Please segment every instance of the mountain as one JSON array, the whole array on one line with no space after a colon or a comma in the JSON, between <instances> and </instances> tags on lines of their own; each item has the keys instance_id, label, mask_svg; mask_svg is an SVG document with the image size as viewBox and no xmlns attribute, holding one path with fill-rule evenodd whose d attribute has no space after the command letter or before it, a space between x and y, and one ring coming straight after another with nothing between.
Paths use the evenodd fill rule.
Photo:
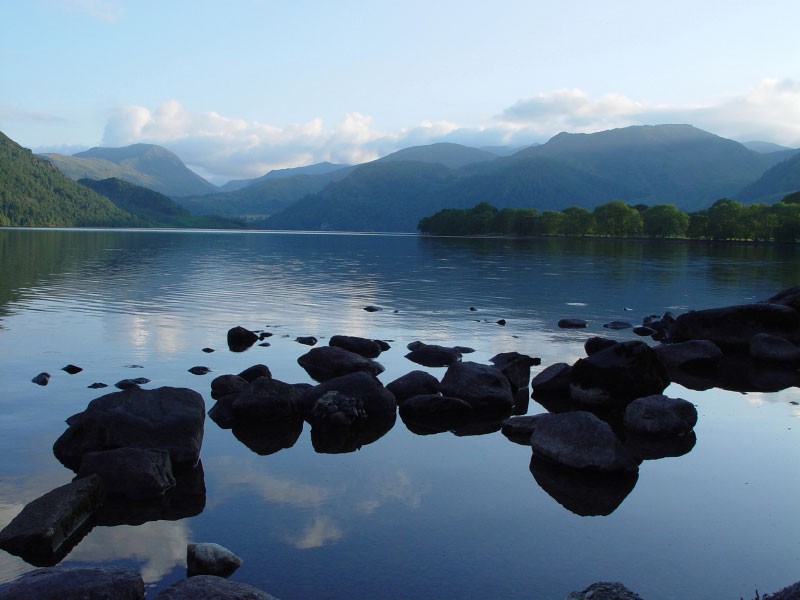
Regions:
<instances>
[{"instance_id":1,"label":"mountain","mask_svg":"<svg viewBox=\"0 0 800 600\"><path fill-rule=\"evenodd\" d=\"M742 142L742 145L751 150L760 153L766 154L776 152L791 150L791 148L770 142L758 141L750 141L748 142Z\"/></svg>"},{"instance_id":2,"label":"mountain","mask_svg":"<svg viewBox=\"0 0 800 600\"><path fill-rule=\"evenodd\" d=\"M104 197L68 178L48 162L34 155L30 150L23 148L0 132L0 226L62 227L83 226L135 226L141 224L137 218L120 209Z\"/></svg>"},{"instance_id":3,"label":"mountain","mask_svg":"<svg viewBox=\"0 0 800 600\"><path fill-rule=\"evenodd\" d=\"M737 199L743 202L763 202L770 203L778 201L784 196L794 192L800 190L800 151L764 172L761 177L743 189L736 195Z\"/></svg>"},{"instance_id":4,"label":"mountain","mask_svg":"<svg viewBox=\"0 0 800 600\"><path fill-rule=\"evenodd\" d=\"M278 178L287 178L299 175L324 175L347 167L350 165L340 164L336 164L325 161L323 162L301 167L280 169L272 170L260 177L251 179L231 180L224 184L220 189L224 192L233 191L247 187L261 181Z\"/></svg>"},{"instance_id":5,"label":"mountain","mask_svg":"<svg viewBox=\"0 0 800 600\"><path fill-rule=\"evenodd\" d=\"M484 151L489 152L498 156L509 156L529 147L539 145L535 143L530 145L520 146L485 146L478 148Z\"/></svg>"},{"instance_id":6,"label":"mountain","mask_svg":"<svg viewBox=\"0 0 800 600\"><path fill-rule=\"evenodd\" d=\"M470 164L496 160L498 155L487 151L452 143L436 143L428 145L409 147L385 156L374 162L414 161L418 162L440 164L451 169L456 169Z\"/></svg>"},{"instance_id":7,"label":"mountain","mask_svg":"<svg viewBox=\"0 0 800 600\"><path fill-rule=\"evenodd\" d=\"M107 198L117 206L139 218L146 226L165 227L224 228L244 228L244 223L217 216L200 216L194 215L165 195L143 187L115 178L109 178L104 180L80 179L79 183Z\"/></svg>"},{"instance_id":8,"label":"mountain","mask_svg":"<svg viewBox=\"0 0 800 600\"><path fill-rule=\"evenodd\" d=\"M98 147L70 156L55 154L42 154L65 174L75 180L83 178L102 179L115 177L134 184L149 188L171 197L206 194L216 192L218 188L187 168L176 155L160 146L148 144L136 144L120 148Z\"/></svg>"}]
</instances>

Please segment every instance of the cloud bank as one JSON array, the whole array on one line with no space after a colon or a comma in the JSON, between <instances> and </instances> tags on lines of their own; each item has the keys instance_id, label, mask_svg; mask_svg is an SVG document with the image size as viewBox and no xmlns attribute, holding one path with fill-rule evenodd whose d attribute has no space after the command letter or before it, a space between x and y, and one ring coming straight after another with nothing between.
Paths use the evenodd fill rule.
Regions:
<instances>
[{"instance_id":1,"label":"cloud bank","mask_svg":"<svg viewBox=\"0 0 800 600\"><path fill-rule=\"evenodd\" d=\"M607 94L594 98L580 89L561 89L520 100L482 123L465 125L446 121L425 121L397 131L384 131L375 127L370 116L356 112L348 113L338 122L327 128L320 118L283 127L224 116L214 112L197 113L189 110L176 100L164 102L153 110L140 106L126 106L116 109L106 124L102 144L108 146L122 146L138 142L162 144L178 154L190 167L213 179L257 177L272 169L300 166L323 161L354 164L368 161L405 147L440 142L454 142L478 147L502 145L517 146L543 141L562 131L586 133L619 127L668 123L688 123L722 136L743 141L763 140L794 147L800 146L800 81L764 79L744 93L723 98L710 105L676 106L653 104L617 94Z\"/></svg>"}]
</instances>

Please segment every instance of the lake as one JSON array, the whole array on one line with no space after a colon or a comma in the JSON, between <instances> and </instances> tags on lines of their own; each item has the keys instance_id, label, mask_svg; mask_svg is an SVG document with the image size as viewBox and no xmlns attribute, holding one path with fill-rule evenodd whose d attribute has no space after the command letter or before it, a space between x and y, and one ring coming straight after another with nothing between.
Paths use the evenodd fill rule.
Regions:
<instances>
[{"instance_id":1,"label":"lake","mask_svg":"<svg viewBox=\"0 0 800 600\"><path fill-rule=\"evenodd\" d=\"M107 391L88 389L88 384L144 376L152 381L143 387L180 386L201 392L209 410L211 378L263 362L281 381L314 383L296 361L309 348L294 341L297 336L315 335L323 345L335 333L390 340L391 349L380 356L385 384L418 367L404 357L412 340L475 348L465 359L484 362L498 352L517 351L541 358L543 367L583 357L583 342L592 335L639 340L630 330L608 331L601 324L618 319L640 323L644 316L760 300L800 281L800 251L795 248L635 241L466 239L379 235L241 232L64 230L0 230L0 526L4 526L30 501L73 477L53 456L52 444L66 428L64 420ZM558 599L597 580L620 581L648 600L694 598L735 600L775 591L800 579L800 426L797 388L776 393L696 392L672 383L665 393L697 405L696 446L683 456L643 461L635 486L607 516L581 516L567 509L531 476L531 448L510 442L499 432L458 431L424 436L413 434L400 420L380 439L348 454L316 454L306 425L292 448L262 456L207 418L202 453L205 494L183 514L137 524L96 526L64 559L63 564L132 566L142 571L150 596L184 577L187 542L217 542L245 559L231 579L250 583L282 599L432 598ZM270 331L269 345L234 354L226 346L226 331L235 325ZM35 568L0 550L0 582ZM587 319L586 330L560 330L555 323L566 316ZM47 387L34 386L30 379L43 370L53 375ZM213 373L197 377L186 370L199 364ZM84 369L74 376L59 370L70 362ZM362 310L369 303L384 309L373 313ZM545 412L533 400L528 413ZM445 368L424 369L441 378Z\"/></svg>"}]
</instances>

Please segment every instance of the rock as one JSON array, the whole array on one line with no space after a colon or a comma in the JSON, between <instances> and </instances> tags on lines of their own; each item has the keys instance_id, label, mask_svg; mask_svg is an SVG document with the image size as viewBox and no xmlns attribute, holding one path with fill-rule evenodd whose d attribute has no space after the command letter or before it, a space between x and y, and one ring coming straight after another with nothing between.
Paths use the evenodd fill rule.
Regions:
<instances>
[{"instance_id":1,"label":"rock","mask_svg":"<svg viewBox=\"0 0 800 600\"><path fill-rule=\"evenodd\" d=\"M477 310L474 306L470 306L468 310L472 312L477 311Z\"/></svg>"},{"instance_id":2,"label":"rock","mask_svg":"<svg viewBox=\"0 0 800 600\"><path fill-rule=\"evenodd\" d=\"M382 308L372 305L368 305L362 309L368 312L377 312L382 310Z\"/></svg>"},{"instance_id":3,"label":"rock","mask_svg":"<svg viewBox=\"0 0 800 600\"><path fill-rule=\"evenodd\" d=\"M187 569L189 576L202 575L212 575L222 577L228 577L243 563L242 559L229 550L216 543L190 543L187 547Z\"/></svg>"},{"instance_id":4,"label":"rock","mask_svg":"<svg viewBox=\"0 0 800 600\"><path fill-rule=\"evenodd\" d=\"M258 339L258 335L255 333L241 326L237 326L230 329L227 333L227 341L229 349L233 352L243 352L252 346Z\"/></svg>"},{"instance_id":5,"label":"rock","mask_svg":"<svg viewBox=\"0 0 800 600\"><path fill-rule=\"evenodd\" d=\"M612 321L612 322L604 324L603 327L608 329L617 330L629 329L634 326L630 323L625 321Z\"/></svg>"},{"instance_id":6,"label":"rock","mask_svg":"<svg viewBox=\"0 0 800 600\"><path fill-rule=\"evenodd\" d=\"M93 389L99 389L103 388L108 387L108 385L104 383L100 382L96 382L91 384L86 388Z\"/></svg>"},{"instance_id":7,"label":"rock","mask_svg":"<svg viewBox=\"0 0 800 600\"><path fill-rule=\"evenodd\" d=\"M227 395L240 393L249 389L250 383L245 379L238 375L227 374L216 377L211 383L211 397L217 400Z\"/></svg>"},{"instance_id":8,"label":"rock","mask_svg":"<svg viewBox=\"0 0 800 600\"><path fill-rule=\"evenodd\" d=\"M679 457L689 453L696 444L696 435L694 431L681 435L664 437L637 433L628 431L624 444L631 454L641 460L656 460L668 457Z\"/></svg>"},{"instance_id":9,"label":"rock","mask_svg":"<svg viewBox=\"0 0 800 600\"><path fill-rule=\"evenodd\" d=\"M581 411L574 411L560 414L544 414L537 422L531 437L531 445L534 453L560 465L576 469L588 469L600 471L637 471L638 463L623 446L608 424L589 412Z\"/></svg>"},{"instance_id":10,"label":"rock","mask_svg":"<svg viewBox=\"0 0 800 600\"><path fill-rule=\"evenodd\" d=\"M379 347L382 353L383 352L387 351L392 347L386 341L378 339L374 340L373 340Z\"/></svg>"},{"instance_id":11,"label":"rock","mask_svg":"<svg viewBox=\"0 0 800 600\"><path fill-rule=\"evenodd\" d=\"M785 305L790 307L797 311L800 311L800 286L795 286L784 290L764 301L764 303Z\"/></svg>"},{"instance_id":12,"label":"rock","mask_svg":"<svg viewBox=\"0 0 800 600\"><path fill-rule=\"evenodd\" d=\"M593 584L581 592L571 592L564 600L643 600L639 595L631 591L619 582L599 582Z\"/></svg>"},{"instance_id":13,"label":"rock","mask_svg":"<svg viewBox=\"0 0 800 600\"><path fill-rule=\"evenodd\" d=\"M619 343L615 340L599 337L591 337L585 342L584 347L586 354L590 356L604 349Z\"/></svg>"},{"instance_id":14,"label":"rock","mask_svg":"<svg viewBox=\"0 0 800 600\"><path fill-rule=\"evenodd\" d=\"M505 352L494 356L489 361L507 377L513 391L523 388L527 388L529 384L531 375L530 370L532 366L537 366L541 364L541 359L518 353L519 352Z\"/></svg>"},{"instance_id":15,"label":"rock","mask_svg":"<svg viewBox=\"0 0 800 600\"><path fill-rule=\"evenodd\" d=\"M143 365L135 364L127 364L129 365L124 365L125 368L138 369L142 369L144 368Z\"/></svg>"},{"instance_id":16,"label":"rock","mask_svg":"<svg viewBox=\"0 0 800 600\"><path fill-rule=\"evenodd\" d=\"M66 546L69 550L74 544L69 538L81 538L86 532L81 529L102 502L105 495L103 483L99 476L91 476L59 487L28 503L23 509L0 533L0 548L10 553L21 557L29 563L40 566L54 564L59 561L59 556L67 553L60 550Z\"/></svg>"},{"instance_id":17,"label":"rock","mask_svg":"<svg viewBox=\"0 0 800 600\"><path fill-rule=\"evenodd\" d=\"M260 347L270 347L271 345L271 344L267 342L263 342L258 344L256 344Z\"/></svg>"},{"instance_id":18,"label":"rock","mask_svg":"<svg viewBox=\"0 0 800 600\"><path fill-rule=\"evenodd\" d=\"M544 369L532 379L531 383L533 399L538 399L546 397L565 397L569 398L570 392L570 374L572 367L566 363L556 363Z\"/></svg>"},{"instance_id":19,"label":"rock","mask_svg":"<svg viewBox=\"0 0 800 600\"><path fill-rule=\"evenodd\" d=\"M143 385L150 382L149 378L139 377L140 378L126 379L121 380L114 384L117 388L121 390L125 390L133 388L137 388L138 386Z\"/></svg>"},{"instance_id":20,"label":"rock","mask_svg":"<svg viewBox=\"0 0 800 600\"><path fill-rule=\"evenodd\" d=\"M506 320L504 319L500 319L496 321L496 325L497 324L501 326L505 326L506 324Z\"/></svg>"},{"instance_id":21,"label":"rock","mask_svg":"<svg viewBox=\"0 0 800 600\"><path fill-rule=\"evenodd\" d=\"M586 328L588 323L585 320L574 318L566 318L558 321L558 327L563 329Z\"/></svg>"},{"instance_id":22,"label":"rock","mask_svg":"<svg viewBox=\"0 0 800 600\"><path fill-rule=\"evenodd\" d=\"M750 341L749 346L749 352L750 356L759 361L765 362L791 364L796 364L800 363L800 348L786 339L765 333L761 333L753 336Z\"/></svg>"},{"instance_id":23,"label":"rock","mask_svg":"<svg viewBox=\"0 0 800 600\"><path fill-rule=\"evenodd\" d=\"M83 369L82 368L72 364L67 365L61 369L71 375L79 373L83 371Z\"/></svg>"},{"instance_id":24,"label":"rock","mask_svg":"<svg viewBox=\"0 0 800 600\"><path fill-rule=\"evenodd\" d=\"M162 387L150 391L134 387L124 391L107 394L90 402L86 410L67 419L69 427L55 443L53 450L57 459L70 469L77 470L84 455L91 452L127 447L168 450L174 470L192 468L198 461L203 435L205 409L202 396L195 391L185 388Z\"/></svg>"},{"instance_id":25,"label":"rock","mask_svg":"<svg viewBox=\"0 0 800 600\"><path fill-rule=\"evenodd\" d=\"M297 359L298 364L315 380L322 382L354 372L364 372L375 377L385 370L383 366L373 360L365 358L342 348L331 346L322 346L311 350Z\"/></svg>"},{"instance_id":26,"label":"rock","mask_svg":"<svg viewBox=\"0 0 800 600\"><path fill-rule=\"evenodd\" d=\"M661 393L670 382L665 368L654 351L642 341L630 341L616 344L578 361L574 364L570 373L570 392L572 399L587 406L608 408L623 407L636 398Z\"/></svg>"},{"instance_id":27,"label":"rock","mask_svg":"<svg viewBox=\"0 0 800 600\"><path fill-rule=\"evenodd\" d=\"M312 446L317 453L336 454L353 452L378 440L392 428L396 421L396 412L368 416L365 420L360 420L351 427L312 427L310 434Z\"/></svg>"},{"instance_id":28,"label":"rock","mask_svg":"<svg viewBox=\"0 0 800 600\"><path fill-rule=\"evenodd\" d=\"M404 421L408 420L426 426L436 428L441 427L445 431L466 423L473 416L473 409L469 404L458 398L430 394L416 396L408 399L400 405L399 412L401 417Z\"/></svg>"},{"instance_id":29,"label":"rock","mask_svg":"<svg viewBox=\"0 0 800 600\"><path fill-rule=\"evenodd\" d=\"M204 347L202 350L202 352L207 353L213 353L215 350L212 348L208 347Z\"/></svg>"},{"instance_id":30,"label":"rock","mask_svg":"<svg viewBox=\"0 0 800 600\"><path fill-rule=\"evenodd\" d=\"M316 337L310 336L300 336L296 337L295 341L301 344L309 346L315 346L318 341Z\"/></svg>"},{"instance_id":31,"label":"rock","mask_svg":"<svg viewBox=\"0 0 800 600\"><path fill-rule=\"evenodd\" d=\"M168 490L175 486L176 482L174 477L169 453L164 450L129 448L87 453L83 457L76 477L80 479L96 474L102 478L107 495L120 495L137 500L162 496Z\"/></svg>"},{"instance_id":32,"label":"rock","mask_svg":"<svg viewBox=\"0 0 800 600\"><path fill-rule=\"evenodd\" d=\"M333 335L329 341L329 345L342 348L366 358L377 358L382 352L381 346L374 340L353 336Z\"/></svg>"},{"instance_id":33,"label":"rock","mask_svg":"<svg viewBox=\"0 0 800 600\"><path fill-rule=\"evenodd\" d=\"M232 422L232 432L234 437L256 454L264 456L273 454L281 450L291 448L298 440L303 428L303 418L298 418L275 421L250 421L244 420Z\"/></svg>"},{"instance_id":34,"label":"rock","mask_svg":"<svg viewBox=\"0 0 800 600\"><path fill-rule=\"evenodd\" d=\"M705 340L693 340L679 343L661 344L653 348L658 357L668 370L677 368L684 369L707 369L715 367L723 357L722 351L713 342Z\"/></svg>"},{"instance_id":35,"label":"rock","mask_svg":"<svg viewBox=\"0 0 800 600\"><path fill-rule=\"evenodd\" d=\"M656 333L656 330L650 327L646 326L639 326L633 328L633 332L637 335L645 337L650 336Z\"/></svg>"},{"instance_id":36,"label":"rock","mask_svg":"<svg viewBox=\"0 0 800 600\"><path fill-rule=\"evenodd\" d=\"M267 332L261 331L263 332L259 332L258 336L259 340L263 340L274 335L273 334L272 332Z\"/></svg>"},{"instance_id":37,"label":"rock","mask_svg":"<svg viewBox=\"0 0 800 600\"><path fill-rule=\"evenodd\" d=\"M461 352L453 348L430 344L424 344L422 342L409 344L409 349L412 351L405 355L405 358L417 364L429 367L441 367L448 366L456 362L461 360L462 356Z\"/></svg>"},{"instance_id":38,"label":"rock","mask_svg":"<svg viewBox=\"0 0 800 600\"><path fill-rule=\"evenodd\" d=\"M451 433L458 437L482 436L497 432L501 430L503 421L510 416L508 410L501 413L479 414L473 414L472 418L464 424L451 428Z\"/></svg>"},{"instance_id":39,"label":"rock","mask_svg":"<svg viewBox=\"0 0 800 600\"><path fill-rule=\"evenodd\" d=\"M538 420L542 417L541 413L536 415L517 416L506 419L502 422L501 432L511 441L523 445L530 445L531 441L531 436Z\"/></svg>"},{"instance_id":40,"label":"rock","mask_svg":"<svg viewBox=\"0 0 800 600\"><path fill-rule=\"evenodd\" d=\"M195 366L187 370L189 372L195 375L204 375L210 373L211 371L208 367L204 366Z\"/></svg>"},{"instance_id":41,"label":"rock","mask_svg":"<svg viewBox=\"0 0 800 600\"><path fill-rule=\"evenodd\" d=\"M278 600L274 597L250 585L231 581L211 575L201 575L182 580L158 593L157 600Z\"/></svg>"},{"instance_id":42,"label":"rock","mask_svg":"<svg viewBox=\"0 0 800 600\"><path fill-rule=\"evenodd\" d=\"M137 569L114 567L72 567L58 566L39 569L26 573L11 583L0 587L0 600L142 600L145 592L142 578Z\"/></svg>"},{"instance_id":43,"label":"rock","mask_svg":"<svg viewBox=\"0 0 800 600\"><path fill-rule=\"evenodd\" d=\"M372 416L391 414L396 414L397 403L393 394L389 391L375 378L364 372L357 372L332 379L306 390L301 401L304 413L309 414L317 400L330 391L335 391L352 398L360 400L367 415Z\"/></svg>"},{"instance_id":44,"label":"rock","mask_svg":"<svg viewBox=\"0 0 800 600\"><path fill-rule=\"evenodd\" d=\"M347 428L362 420L366 420L367 414L364 409L363 402L359 399L348 396L337 391L328 391L316 400L308 419L312 427L331 428Z\"/></svg>"},{"instance_id":45,"label":"rock","mask_svg":"<svg viewBox=\"0 0 800 600\"><path fill-rule=\"evenodd\" d=\"M614 512L634 488L638 478L638 472L597 472L584 469L573 469L561 466L533 454L530 463L530 470L534 478L542 489L562 506L571 512L580 516L607 516Z\"/></svg>"},{"instance_id":46,"label":"rock","mask_svg":"<svg viewBox=\"0 0 800 600\"><path fill-rule=\"evenodd\" d=\"M669 374L672 381L690 389L705 390L715 387L738 392L774 392L800 385L800 374L794 366L777 363L766 363L758 361L746 354L734 353L723 356L714 369L670 369Z\"/></svg>"},{"instance_id":47,"label":"rock","mask_svg":"<svg viewBox=\"0 0 800 600\"><path fill-rule=\"evenodd\" d=\"M393 394L398 404L400 404L411 397L422 395L437 394L439 391L439 382L435 377L424 371L415 370L387 384L386 389Z\"/></svg>"},{"instance_id":48,"label":"rock","mask_svg":"<svg viewBox=\"0 0 800 600\"><path fill-rule=\"evenodd\" d=\"M467 354L474 353L475 349L470 347L462 346L454 346L453 349L462 354Z\"/></svg>"},{"instance_id":49,"label":"rock","mask_svg":"<svg viewBox=\"0 0 800 600\"><path fill-rule=\"evenodd\" d=\"M49 382L51 376L49 373L43 372L35 376L31 381L36 384L42 386L46 386Z\"/></svg>"},{"instance_id":50,"label":"rock","mask_svg":"<svg viewBox=\"0 0 800 600\"><path fill-rule=\"evenodd\" d=\"M262 377L255 380L247 390L220 400L217 402L230 402L230 408L234 418L238 420L252 420L268 421L292 419L301 416L301 403L302 393L293 386L275 379Z\"/></svg>"},{"instance_id":51,"label":"rock","mask_svg":"<svg viewBox=\"0 0 800 600\"><path fill-rule=\"evenodd\" d=\"M443 395L459 398L465 401L477 412L501 412L513 409L514 399L508 379L500 370L490 366L469 362L457 362L449 366L440 384L440 390Z\"/></svg>"},{"instance_id":52,"label":"rock","mask_svg":"<svg viewBox=\"0 0 800 600\"><path fill-rule=\"evenodd\" d=\"M247 382L252 383L259 378L264 377L270 379L272 375L268 367L262 364L256 364L239 373L238 376Z\"/></svg>"},{"instance_id":53,"label":"rock","mask_svg":"<svg viewBox=\"0 0 800 600\"><path fill-rule=\"evenodd\" d=\"M764 333L787 339L794 343L800 341L800 314L792 308L779 304L756 303L689 312L679 316L668 330L669 342L682 342L692 340L709 340L724 350L728 348L745 350L749 347L750 339L757 334Z\"/></svg>"},{"instance_id":54,"label":"rock","mask_svg":"<svg viewBox=\"0 0 800 600\"><path fill-rule=\"evenodd\" d=\"M624 415L624 424L626 428L637 433L658 436L672 436L685 434L693 429L697 421L697 412L693 404L680 398L671 398L659 394L636 399L627 406Z\"/></svg>"}]
</instances>

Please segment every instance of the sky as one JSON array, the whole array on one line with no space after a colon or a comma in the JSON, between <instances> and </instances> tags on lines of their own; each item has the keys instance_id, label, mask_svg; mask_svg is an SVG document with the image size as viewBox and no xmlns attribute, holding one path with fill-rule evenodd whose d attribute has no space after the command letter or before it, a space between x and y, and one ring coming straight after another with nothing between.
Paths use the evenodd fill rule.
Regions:
<instances>
[{"instance_id":1,"label":"sky","mask_svg":"<svg viewBox=\"0 0 800 600\"><path fill-rule=\"evenodd\" d=\"M800 148L800 3L796 0L671 0L493 0L336 0L224 0L0 0L0 131L33 151L72 153L94 146L122 146L140 142L160 144L176 153L188 166L216 183L262 175L270 170L328 161L355 165L405 147L438 142L454 142L479 147L541 143L560 132L585 133L632 125L684 122L737 141L760 140Z\"/></svg>"}]
</instances>

